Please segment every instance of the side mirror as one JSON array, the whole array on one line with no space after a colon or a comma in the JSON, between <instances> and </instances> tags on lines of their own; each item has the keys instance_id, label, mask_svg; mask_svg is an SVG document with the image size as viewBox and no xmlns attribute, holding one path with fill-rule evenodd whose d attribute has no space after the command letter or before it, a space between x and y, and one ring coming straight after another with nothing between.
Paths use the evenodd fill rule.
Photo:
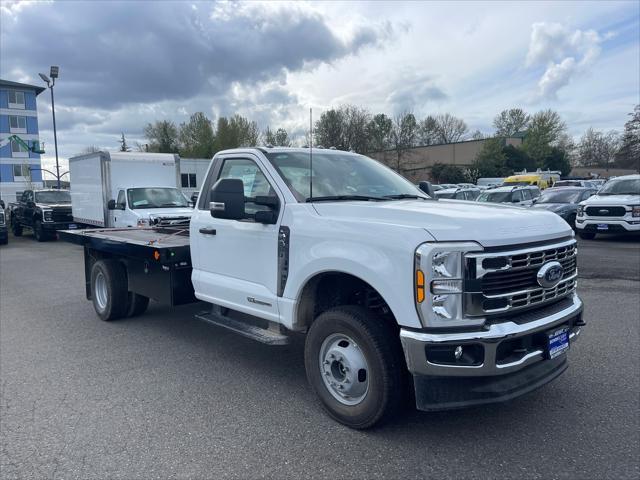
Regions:
<instances>
[{"instance_id":1,"label":"side mirror","mask_svg":"<svg viewBox=\"0 0 640 480\"><path fill-rule=\"evenodd\" d=\"M419 188L425 193L431 197L435 199L436 198L435 193L435 191L431 183L427 181L422 181L420 182L419 183Z\"/></svg>"},{"instance_id":2,"label":"side mirror","mask_svg":"<svg viewBox=\"0 0 640 480\"><path fill-rule=\"evenodd\" d=\"M116 205L115 200L112 199L108 201L107 206L108 210L114 210L116 209Z\"/></svg>"},{"instance_id":3,"label":"side mirror","mask_svg":"<svg viewBox=\"0 0 640 480\"><path fill-rule=\"evenodd\" d=\"M257 211L254 215L254 219L256 223L271 224L276 224L278 216L277 212L272 210L266 210L262 211Z\"/></svg>"},{"instance_id":4,"label":"side mirror","mask_svg":"<svg viewBox=\"0 0 640 480\"><path fill-rule=\"evenodd\" d=\"M210 213L212 217L217 218L239 220L245 218L245 202L243 181L239 179L224 178L217 181L211 190L210 200Z\"/></svg>"},{"instance_id":5,"label":"side mirror","mask_svg":"<svg viewBox=\"0 0 640 480\"><path fill-rule=\"evenodd\" d=\"M532 203L533 203L535 204L538 200L537 196L536 198L534 198L532 199Z\"/></svg>"}]
</instances>

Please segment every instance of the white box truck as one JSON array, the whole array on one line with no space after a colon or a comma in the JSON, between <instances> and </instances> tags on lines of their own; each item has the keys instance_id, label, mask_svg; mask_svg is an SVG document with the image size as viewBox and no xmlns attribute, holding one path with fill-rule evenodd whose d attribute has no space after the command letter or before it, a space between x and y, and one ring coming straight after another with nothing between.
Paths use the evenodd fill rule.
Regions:
<instances>
[{"instance_id":1,"label":"white box truck","mask_svg":"<svg viewBox=\"0 0 640 480\"><path fill-rule=\"evenodd\" d=\"M192 210L187 199L180 189L180 157L175 154L118 152L99 151L69 158L69 167L72 180L71 185L72 213L75 222L85 225L103 227L140 227L158 225L187 225L191 216Z\"/></svg>"}]
</instances>

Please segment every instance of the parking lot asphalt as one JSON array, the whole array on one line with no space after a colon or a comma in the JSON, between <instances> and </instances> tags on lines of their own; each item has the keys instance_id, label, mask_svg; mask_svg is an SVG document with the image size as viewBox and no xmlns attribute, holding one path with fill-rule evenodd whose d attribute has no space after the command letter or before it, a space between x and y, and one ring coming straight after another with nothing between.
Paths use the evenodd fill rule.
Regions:
<instances>
[{"instance_id":1,"label":"parking lot asphalt","mask_svg":"<svg viewBox=\"0 0 640 480\"><path fill-rule=\"evenodd\" d=\"M28 234L0 248L0 435L1 439L0 478L8 478L364 478L640 478L640 422L640 243L636 240L610 238L579 242L580 293L584 301L587 325L579 342L570 348L570 369L556 381L529 395L505 404L439 413L410 411L395 421L370 431L353 431L327 418L307 385L303 364L303 339L287 347L268 347L197 321L191 316L203 307L197 304L173 309L152 305L145 316L111 323L99 321L85 296L81 248L61 242L36 243Z\"/></svg>"}]
</instances>

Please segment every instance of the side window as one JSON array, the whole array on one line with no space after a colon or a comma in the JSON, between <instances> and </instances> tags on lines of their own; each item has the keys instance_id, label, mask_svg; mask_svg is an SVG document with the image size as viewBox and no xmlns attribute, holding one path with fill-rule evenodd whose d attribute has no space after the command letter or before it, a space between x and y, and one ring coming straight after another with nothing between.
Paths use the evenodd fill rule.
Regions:
<instances>
[{"instance_id":1,"label":"side window","mask_svg":"<svg viewBox=\"0 0 640 480\"><path fill-rule=\"evenodd\" d=\"M265 210L269 210L269 207L257 205L250 200L258 196L269 196L276 197L275 192L258 166L254 161L247 159L226 159L223 164L218 179L227 178L241 179L244 185L245 205L245 210L248 215L254 214L258 211Z\"/></svg>"},{"instance_id":2,"label":"side window","mask_svg":"<svg viewBox=\"0 0 640 480\"><path fill-rule=\"evenodd\" d=\"M519 202L523 200L523 198L522 191L518 190L519 191L514 191L512 194L512 201L515 202Z\"/></svg>"},{"instance_id":3,"label":"side window","mask_svg":"<svg viewBox=\"0 0 640 480\"><path fill-rule=\"evenodd\" d=\"M523 199L526 200L531 200L531 191L529 190L524 190L522 191Z\"/></svg>"},{"instance_id":4,"label":"side window","mask_svg":"<svg viewBox=\"0 0 640 480\"><path fill-rule=\"evenodd\" d=\"M118 194L116 204L119 205L124 205L126 208L126 197L125 192L124 190L120 190Z\"/></svg>"},{"instance_id":5,"label":"side window","mask_svg":"<svg viewBox=\"0 0 640 480\"><path fill-rule=\"evenodd\" d=\"M456 192L455 197L455 199L465 200L465 193L461 191L462 192Z\"/></svg>"}]
</instances>

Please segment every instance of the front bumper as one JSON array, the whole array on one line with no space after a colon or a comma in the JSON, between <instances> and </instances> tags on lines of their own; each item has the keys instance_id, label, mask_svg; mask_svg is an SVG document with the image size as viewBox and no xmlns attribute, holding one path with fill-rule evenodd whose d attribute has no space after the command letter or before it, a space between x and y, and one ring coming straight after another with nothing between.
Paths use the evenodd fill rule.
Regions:
<instances>
[{"instance_id":1,"label":"front bumper","mask_svg":"<svg viewBox=\"0 0 640 480\"><path fill-rule=\"evenodd\" d=\"M566 368L566 354L549 361L544 342L548 331L561 326L569 326L570 346L575 342L581 333L583 304L577 295L573 294L555 304L522 314L503 322L492 324L482 331L451 333L431 333L402 329L400 335L408 368L414 377L417 408L424 410L438 410L506 400L521 395L541 386L559 376ZM430 352L446 350L452 351L459 346L465 351L473 352L472 358L441 362L429 360Z\"/></svg>"},{"instance_id":2,"label":"front bumper","mask_svg":"<svg viewBox=\"0 0 640 480\"><path fill-rule=\"evenodd\" d=\"M599 233L635 233L640 232L640 217L630 217L627 219L614 219L605 217L600 219L582 217L576 220L576 226L577 230L581 231ZM606 230L598 228L598 225L603 225L605 224L609 226Z\"/></svg>"},{"instance_id":3,"label":"front bumper","mask_svg":"<svg viewBox=\"0 0 640 480\"><path fill-rule=\"evenodd\" d=\"M78 228L76 223L72 221L67 222L42 222L41 224L43 230L48 232ZM75 227L72 226L75 225Z\"/></svg>"}]
</instances>

